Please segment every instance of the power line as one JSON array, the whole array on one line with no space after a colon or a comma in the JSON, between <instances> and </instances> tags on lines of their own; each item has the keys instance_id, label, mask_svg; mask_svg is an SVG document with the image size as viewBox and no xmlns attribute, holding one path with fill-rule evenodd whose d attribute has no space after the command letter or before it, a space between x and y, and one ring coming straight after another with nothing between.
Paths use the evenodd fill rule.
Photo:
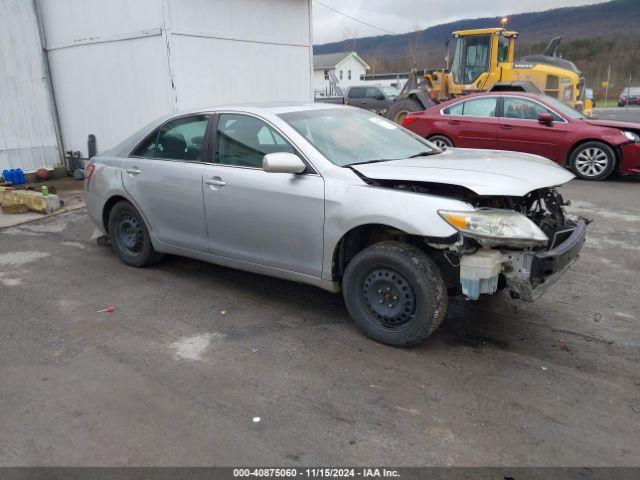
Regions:
<instances>
[{"instance_id":1,"label":"power line","mask_svg":"<svg viewBox=\"0 0 640 480\"><path fill-rule=\"evenodd\" d=\"M371 24L351 16L340 11L317 0L312 0L316 3L338 14L360 23L367 26L393 35L397 35L397 33L388 30Z\"/></svg>"}]
</instances>

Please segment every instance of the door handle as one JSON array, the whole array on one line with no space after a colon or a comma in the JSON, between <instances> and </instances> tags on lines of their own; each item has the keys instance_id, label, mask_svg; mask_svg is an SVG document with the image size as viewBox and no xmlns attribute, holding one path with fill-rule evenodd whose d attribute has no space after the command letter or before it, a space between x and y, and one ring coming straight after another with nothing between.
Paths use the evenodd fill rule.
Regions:
<instances>
[{"instance_id":1,"label":"door handle","mask_svg":"<svg viewBox=\"0 0 640 480\"><path fill-rule=\"evenodd\" d=\"M511 130L514 128L510 125L500 125L500 128L506 130Z\"/></svg>"},{"instance_id":2,"label":"door handle","mask_svg":"<svg viewBox=\"0 0 640 480\"><path fill-rule=\"evenodd\" d=\"M142 173L142 171L137 167L133 167L132 168L128 168L127 167L126 172L133 175L138 175Z\"/></svg>"},{"instance_id":3,"label":"door handle","mask_svg":"<svg viewBox=\"0 0 640 480\"><path fill-rule=\"evenodd\" d=\"M458 120L449 120L448 123L455 125L458 125L462 122Z\"/></svg>"},{"instance_id":4,"label":"door handle","mask_svg":"<svg viewBox=\"0 0 640 480\"><path fill-rule=\"evenodd\" d=\"M363 100L359 103L363 104L367 104L367 101Z\"/></svg>"},{"instance_id":5,"label":"door handle","mask_svg":"<svg viewBox=\"0 0 640 480\"><path fill-rule=\"evenodd\" d=\"M213 177L213 178L206 180L205 179L205 183L213 187L222 187L228 185L219 177Z\"/></svg>"}]
</instances>

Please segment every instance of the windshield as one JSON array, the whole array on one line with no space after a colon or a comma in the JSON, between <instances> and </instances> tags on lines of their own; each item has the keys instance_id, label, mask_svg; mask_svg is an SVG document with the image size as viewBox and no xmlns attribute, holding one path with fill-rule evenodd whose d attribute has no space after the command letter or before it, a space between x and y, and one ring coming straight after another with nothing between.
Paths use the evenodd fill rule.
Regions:
<instances>
[{"instance_id":1,"label":"windshield","mask_svg":"<svg viewBox=\"0 0 640 480\"><path fill-rule=\"evenodd\" d=\"M393 87L389 86L381 86L380 89L387 97L395 98L398 94L398 90Z\"/></svg>"},{"instance_id":2,"label":"windshield","mask_svg":"<svg viewBox=\"0 0 640 480\"><path fill-rule=\"evenodd\" d=\"M640 87L628 87L624 89L624 93L622 94L629 95L640 95Z\"/></svg>"},{"instance_id":3,"label":"windshield","mask_svg":"<svg viewBox=\"0 0 640 480\"><path fill-rule=\"evenodd\" d=\"M402 159L416 156L440 153L432 144L394 123L368 111L354 108L331 108L286 113L278 115L304 137L333 164L340 166L348 166L353 164Z\"/></svg>"},{"instance_id":4,"label":"windshield","mask_svg":"<svg viewBox=\"0 0 640 480\"><path fill-rule=\"evenodd\" d=\"M557 99L549 96L544 96L544 100L554 108L564 115L570 118L575 119L581 119L586 117L579 112L568 105Z\"/></svg>"}]
</instances>

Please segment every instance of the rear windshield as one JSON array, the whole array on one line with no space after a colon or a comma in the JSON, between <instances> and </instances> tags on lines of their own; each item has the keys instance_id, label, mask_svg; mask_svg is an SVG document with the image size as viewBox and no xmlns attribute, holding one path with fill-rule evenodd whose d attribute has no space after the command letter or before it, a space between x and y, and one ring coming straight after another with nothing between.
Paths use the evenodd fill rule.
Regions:
<instances>
[{"instance_id":1,"label":"rear windshield","mask_svg":"<svg viewBox=\"0 0 640 480\"><path fill-rule=\"evenodd\" d=\"M624 93L627 95L640 95L640 87L627 87L626 89L625 87Z\"/></svg>"}]
</instances>

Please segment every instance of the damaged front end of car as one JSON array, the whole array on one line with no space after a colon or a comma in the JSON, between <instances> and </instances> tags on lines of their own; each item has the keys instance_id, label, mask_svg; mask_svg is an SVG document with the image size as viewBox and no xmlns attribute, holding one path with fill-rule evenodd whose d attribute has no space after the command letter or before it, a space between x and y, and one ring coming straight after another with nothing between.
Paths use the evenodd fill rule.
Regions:
<instances>
[{"instance_id":1,"label":"damaged front end of car","mask_svg":"<svg viewBox=\"0 0 640 480\"><path fill-rule=\"evenodd\" d=\"M586 226L591 220L566 214L564 207L568 205L554 186L534 190L521 197L479 195L464 187L410 182L390 182L383 186L458 199L474 206L473 211L439 211L440 216L459 233L446 243L432 239L424 240L436 256L440 255L446 262L440 262L441 267L449 271L447 277L459 278L459 291L468 299L476 300L483 294L492 294L506 287L512 297L526 301L534 301L547 291L578 257L586 238Z\"/></svg>"},{"instance_id":2,"label":"damaged front end of car","mask_svg":"<svg viewBox=\"0 0 640 480\"><path fill-rule=\"evenodd\" d=\"M586 225L590 220L567 215L563 207L567 205L555 188L541 188L521 197L485 197L467 198L476 209L472 212L460 212L440 211L440 216L459 232L460 238L450 249L457 253L459 260L461 290L468 299L478 299L481 294L491 294L500 288L507 288L512 297L528 301L536 300L555 282L578 257L586 238Z\"/></svg>"}]
</instances>

